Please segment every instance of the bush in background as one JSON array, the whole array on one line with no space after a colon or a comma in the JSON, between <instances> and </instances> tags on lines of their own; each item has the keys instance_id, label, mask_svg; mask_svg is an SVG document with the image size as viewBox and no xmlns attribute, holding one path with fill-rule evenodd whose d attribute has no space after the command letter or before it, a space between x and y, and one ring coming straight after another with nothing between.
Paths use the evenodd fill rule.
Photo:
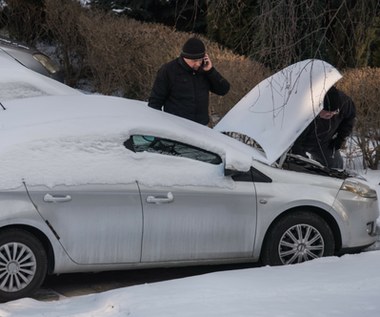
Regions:
<instances>
[{"instance_id":1,"label":"bush in background","mask_svg":"<svg viewBox=\"0 0 380 317\"><path fill-rule=\"evenodd\" d=\"M78 32L78 22L84 11L78 1L71 1L45 0L45 14L46 18L45 27L46 33L49 33L49 37L53 40L57 48L57 53L65 74L66 83L71 86L75 86L80 79L86 76L89 71L88 66L86 63L86 53L85 40L81 32Z\"/></svg>"},{"instance_id":2,"label":"bush in background","mask_svg":"<svg viewBox=\"0 0 380 317\"><path fill-rule=\"evenodd\" d=\"M1 9L3 9L0 13L0 25L6 27L9 34L12 38L23 41L29 44L34 44L34 41L38 38L44 37L45 33L44 27L45 17L43 7L43 0L6 0L6 5Z\"/></svg>"},{"instance_id":3,"label":"bush in background","mask_svg":"<svg viewBox=\"0 0 380 317\"><path fill-rule=\"evenodd\" d=\"M81 65L88 69L95 84L96 90L104 94L112 94L142 100L147 100L157 72L161 65L178 56L185 41L193 35L176 31L163 25L143 23L126 17L120 17L78 7L77 1L65 1L65 5L62 5L60 0L46 0L46 13L47 25L53 36L60 45L61 55L67 57L64 61L65 69L74 69L73 60L69 56L80 56ZM254 86L269 74L267 69L245 57L239 56L202 37L215 66L231 84L231 91L224 97L211 96L210 103L210 108L214 118L221 117L243 96ZM68 74L69 83L75 82L76 78L71 78L75 71Z\"/></svg>"},{"instance_id":4,"label":"bush in background","mask_svg":"<svg viewBox=\"0 0 380 317\"><path fill-rule=\"evenodd\" d=\"M357 119L355 129L355 136L353 140L360 149L363 156L363 164L365 168L378 169L380 161L380 114L379 107L380 85L380 68L364 68L349 70L343 73L344 76L337 86L347 93L353 100L356 106L357 114ZM354 157L356 153L351 153Z\"/></svg>"}]
</instances>

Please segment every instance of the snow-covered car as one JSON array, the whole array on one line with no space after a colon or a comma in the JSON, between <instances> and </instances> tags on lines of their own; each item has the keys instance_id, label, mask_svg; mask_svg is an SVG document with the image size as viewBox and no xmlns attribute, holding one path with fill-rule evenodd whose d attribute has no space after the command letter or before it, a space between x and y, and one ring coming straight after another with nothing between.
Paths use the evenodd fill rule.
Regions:
<instances>
[{"instance_id":1,"label":"snow-covered car","mask_svg":"<svg viewBox=\"0 0 380 317\"><path fill-rule=\"evenodd\" d=\"M61 95L82 95L80 91L70 87L58 81L41 74L33 71L21 64L11 56L8 54L2 54L0 49L0 102L3 102L7 100L34 97L38 96Z\"/></svg>"},{"instance_id":2,"label":"snow-covered car","mask_svg":"<svg viewBox=\"0 0 380 317\"><path fill-rule=\"evenodd\" d=\"M285 154L293 141L319 112L325 92L340 78L339 72L326 62L309 60L291 66L260 83L227 114L214 129L148 107L145 102L107 96L81 94L64 86L52 88L33 76L19 78L21 90L27 80L45 94L24 98L3 97L0 92L0 163L0 299L7 300L28 296L39 287L47 274L144 268L260 261L264 264L277 265L297 263L316 258L361 250L375 242L376 221L379 215L376 193L364 179L352 177L345 171L331 171L310 160ZM258 147L250 146L220 132L232 132L248 136L257 142ZM6 61L0 59L0 69L6 72ZM15 88L18 84L17 77L9 81ZM7 75L0 75L0 81L6 82Z\"/></svg>"},{"instance_id":3,"label":"snow-covered car","mask_svg":"<svg viewBox=\"0 0 380 317\"><path fill-rule=\"evenodd\" d=\"M21 64L30 69L37 72L61 82L63 82L64 78L63 73L59 65L55 62L48 56L35 48L20 42L1 36L0 37L0 55L8 55Z\"/></svg>"}]
</instances>

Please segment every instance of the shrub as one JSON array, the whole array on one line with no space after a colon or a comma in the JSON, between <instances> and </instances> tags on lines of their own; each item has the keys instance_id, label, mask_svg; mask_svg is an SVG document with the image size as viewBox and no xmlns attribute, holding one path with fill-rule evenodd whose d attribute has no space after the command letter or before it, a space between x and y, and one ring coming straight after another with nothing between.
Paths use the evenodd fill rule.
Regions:
<instances>
[{"instance_id":1,"label":"shrub","mask_svg":"<svg viewBox=\"0 0 380 317\"><path fill-rule=\"evenodd\" d=\"M98 14L82 15L78 23L79 32L83 35L86 49L87 62L93 75L97 91L107 94L117 94L131 98L142 99L146 99L150 91L152 79L161 62L169 60L173 55L173 44L174 32L159 26L144 24L135 20L96 13Z\"/></svg>"},{"instance_id":2,"label":"shrub","mask_svg":"<svg viewBox=\"0 0 380 317\"><path fill-rule=\"evenodd\" d=\"M32 45L37 38L45 37L44 22L43 0L7 0L5 6L4 6L0 16L0 25L6 25L9 36Z\"/></svg>"},{"instance_id":3,"label":"shrub","mask_svg":"<svg viewBox=\"0 0 380 317\"><path fill-rule=\"evenodd\" d=\"M65 1L53 0L45 0L46 20L46 27L57 47L58 54L64 69L66 83L72 86L76 85L79 79L85 76L86 64L86 53L83 36L78 30L78 21L80 20L80 16L86 12L80 5L78 1L69 0Z\"/></svg>"},{"instance_id":4,"label":"shrub","mask_svg":"<svg viewBox=\"0 0 380 317\"><path fill-rule=\"evenodd\" d=\"M351 96L356 106L357 114L357 120L355 128L355 136L353 139L362 152L363 158L363 164L365 168L378 169L380 160L380 113L378 104L380 92L380 68L361 68L344 71L344 76L337 86Z\"/></svg>"},{"instance_id":5,"label":"shrub","mask_svg":"<svg viewBox=\"0 0 380 317\"><path fill-rule=\"evenodd\" d=\"M81 65L85 65L90 72L97 91L106 94L114 94L142 100L147 100L157 72L161 65L178 56L183 44L192 34L176 31L163 25L143 23L126 17L119 17L101 12L92 11L78 7L77 1L66 1L63 6L60 0L46 0L47 25L55 38L60 45L68 78L72 79L75 59L79 57ZM223 115L246 93L266 76L268 72L263 66L244 57L235 55L230 51L220 48L217 44L206 39L202 38L215 66L227 79L231 85L230 91L225 97L211 96L210 103L210 109L216 120Z\"/></svg>"}]
</instances>

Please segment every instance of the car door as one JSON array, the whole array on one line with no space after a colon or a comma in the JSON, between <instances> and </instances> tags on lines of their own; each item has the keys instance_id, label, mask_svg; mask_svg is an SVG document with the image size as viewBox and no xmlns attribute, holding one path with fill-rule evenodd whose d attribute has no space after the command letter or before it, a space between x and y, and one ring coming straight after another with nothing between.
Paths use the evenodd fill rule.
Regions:
<instances>
[{"instance_id":1,"label":"car door","mask_svg":"<svg viewBox=\"0 0 380 317\"><path fill-rule=\"evenodd\" d=\"M79 264L90 264L140 262L141 252L142 226L142 211L140 197L136 183L120 185L102 185L60 186L50 189L43 187L27 186L32 200L40 214L55 233L57 238L72 260Z\"/></svg>"},{"instance_id":2,"label":"car door","mask_svg":"<svg viewBox=\"0 0 380 317\"><path fill-rule=\"evenodd\" d=\"M153 190L144 186L140 185L144 212L144 233L142 257L142 262L159 261L198 260L245 257L251 257L253 249L256 217L256 205L254 197L253 183L237 183L234 189L211 188L192 186L174 186L170 188L162 188Z\"/></svg>"},{"instance_id":3,"label":"car door","mask_svg":"<svg viewBox=\"0 0 380 317\"><path fill-rule=\"evenodd\" d=\"M218 155L199 148L170 140L144 136L134 136L134 143L136 152L142 151L153 153L145 153L145 159L150 159L149 155L155 156L157 164L150 164L151 172L155 177L149 185L139 182L139 186L142 198L144 222L142 253L142 262L200 260L229 258L250 257L253 250L256 221L256 201L254 185L251 181L234 181L229 177L224 177L223 162Z\"/></svg>"}]
</instances>

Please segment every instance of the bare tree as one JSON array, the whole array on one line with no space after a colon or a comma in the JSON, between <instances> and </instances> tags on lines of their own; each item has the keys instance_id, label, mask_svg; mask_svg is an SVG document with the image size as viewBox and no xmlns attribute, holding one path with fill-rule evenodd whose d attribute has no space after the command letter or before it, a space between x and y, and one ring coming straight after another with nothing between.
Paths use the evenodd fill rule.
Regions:
<instances>
[{"instance_id":1,"label":"bare tree","mask_svg":"<svg viewBox=\"0 0 380 317\"><path fill-rule=\"evenodd\" d=\"M208 3L208 31L210 36L215 39L240 53L250 56L256 60L264 63L275 70L300 60L308 58L320 58L326 60L339 67L345 67L366 66L370 64L375 44L379 42L380 18L380 4L379 0L357 1L346 0L340 1L312 0L258 0L254 1L244 0L231 2L227 0L215 0Z\"/></svg>"}]
</instances>

